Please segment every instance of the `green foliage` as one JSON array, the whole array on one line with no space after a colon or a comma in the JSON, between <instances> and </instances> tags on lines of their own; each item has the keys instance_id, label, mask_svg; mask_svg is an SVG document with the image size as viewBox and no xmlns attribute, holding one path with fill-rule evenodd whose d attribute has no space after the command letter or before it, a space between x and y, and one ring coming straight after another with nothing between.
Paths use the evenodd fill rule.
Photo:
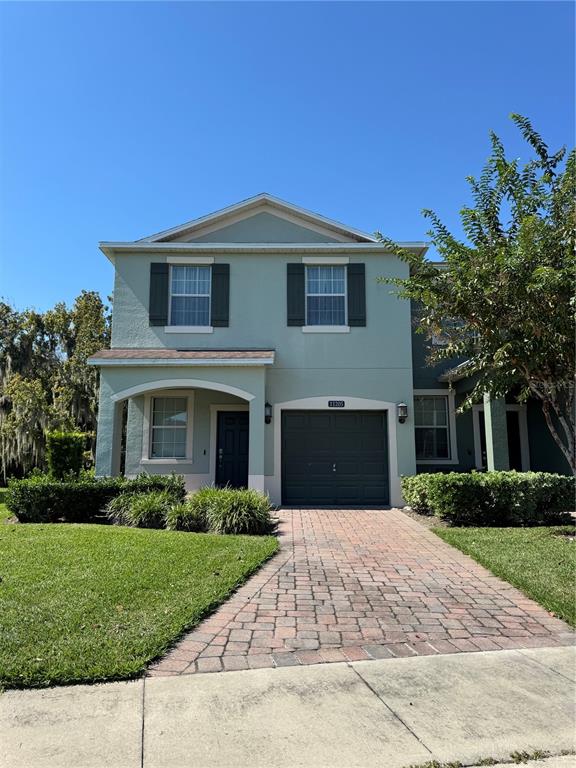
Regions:
<instances>
[{"instance_id":1,"label":"green foliage","mask_svg":"<svg viewBox=\"0 0 576 768\"><path fill-rule=\"evenodd\" d=\"M396 285L398 295L412 301L419 312L419 331L429 336L440 335L448 342L445 346L432 346L429 361L432 365L444 360L464 360L458 373L475 377L476 385L463 407L480 400L485 391L498 398L514 391L521 401L531 397L540 401L551 434L572 468L576 472L574 397L575 348L574 344L576 253L576 151L572 150L565 159L564 148L553 154L525 117L512 115L534 156L521 168L517 159L507 159L500 139L491 133L492 152L479 178L468 177L474 204L460 211L466 242L454 237L433 211L423 211L433 225L429 236L445 264L441 267L379 235L382 244L410 265L410 276L405 279L381 279Z\"/></svg>"},{"instance_id":2,"label":"green foliage","mask_svg":"<svg viewBox=\"0 0 576 768\"><path fill-rule=\"evenodd\" d=\"M111 500L106 507L106 513L109 520L115 524L143 528L165 528L167 515L174 502L172 496L165 491L148 491L150 492L122 493Z\"/></svg>"},{"instance_id":3,"label":"green foliage","mask_svg":"<svg viewBox=\"0 0 576 768\"><path fill-rule=\"evenodd\" d=\"M230 537L188 534L101 525L0 525L0 549L2 556L0 607L2 638L0 645L0 687L25 687L90 682L133 677L142 673L149 662L165 653L182 633L191 628L226 598L278 548L274 537Z\"/></svg>"},{"instance_id":4,"label":"green foliage","mask_svg":"<svg viewBox=\"0 0 576 768\"><path fill-rule=\"evenodd\" d=\"M401 481L402 495L407 505L411 507L416 513L424 515L429 515L433 514L428 501L428 490L436 475L427 473L425 474L419 474L411 476L402 476Z\"/></svg>"},{"instance_id":5,"label":"green foliage","mask_svg":"<svg viewBox=\"0 0 576 768\"><path fill-rule=\"evenodd\" d=\"M27 474L32 468L45 466L45 433L55 430L84 432L90 435L88 450L93 452L98 408L98 371L86 364L87 357L110 343L110 316L99 295L90 291L83 291L70 309L61 302L45 313L28 310L20 312L0 301L0 473L2 477Z\"/></svg>"},{"instance_id":6,"label":"green foliage","mask_svg":"<svg viewBox=\"0 0 576 768\"><path fill-rule=\"evenodd\" d=\"M488 527L445 527L433 529L436 535L472 557L499 577L509 582L552 612L572 625L576 626L576 602L574 598L574 575L576 564L575 528L573 524L561 527L502 528Z\"/></svg>"},{"instance_id":7,"label":"green foliage","mask_svg":"<svg viewBox=\"0 0 576 768\"><path fill-rule=\"evenodd\" d=\"M119 495L144 494L151 492L164 492L172 503L180 503L185 497L184 479L179 476L167 476L143 474L131 480L127 480L121 477L113 478L95 478L89 473L83 471L78 479L59 481L48 475L37 473L26 479L9 481L6 503L7 508L23 523L58 522L105 522L104 509L112 499Z\"/></svg>"},{"instance_id":8,"label":"green foliage","mask_svg":"<svg viewBox=\"0 0 576 768\"><path fill-rule=\"evenodd\" d=\"M121 478L86 479L62 481L58 481L47 475L37 475L26 479L9 481L6 506L22 523L56 522L60 520L67 522L88 522L98 519L109 500L120 493L123 482Z\"/></svg>"},{"instance_id":9,"label":"green foliage","mask_svg":"<svg viewBox=\"0 0 576 768\"><path fill-rule=\"evenodd\" d=\"M216 488L206 487L193 494L189 503L207 520L208 528L212 533L227 534L261 534L269 532L273 526L270 514L270 503L267 496L257 491L249 489Z\"/></svg>"},{"instance_id":10,"label":"green foliage","mask_svg":"<svg viewBox=\"0 0 576 768\"><path fill-rule=\"evenodd\" d=\"M207 519L202 509L191 499L179 504L172 505L167 514L166 519L166 526L167 530L194 532L205 532L208 527Z\"/></svg>"},{"instance_id":11,"label":"green foliage","mask_svg":"<svg viewBox=\"0 0 576 768\"><path fill-rule=\"evenodd\" d=\"M564 522L574 506L576 480L571 477L540 472L519 473L515 471L481 473L428 473L402 479L403 492L408 503L418 512L432 514L454 526L520 526L551 525Z\"/></svg>"},{"instance_id":12,"label":"green foliage","mask_svg":"<svg viewBox=\"0 0 576 768\"><path fill-rule=\"evenodd\" d=\"M183 476L179 475L156 475L145 473L141 473L136 477L125 481L122 489L122 493L146 493L154 491L165 491L171 498L174 503L182 502L186 496L185 482Z\"/></svg>"},{"instance_id":13,"label":"green foliage","mask_svg":"<svg viewBox=\"0 0 576 768\"><path fill-rule=\"evenodd\" d=\"M82 468L86 435L79 432L47 432L46 437L46 455L50 475L57 479L62 479L69 475L78 476Z\"/></svg>"}]
</instances>

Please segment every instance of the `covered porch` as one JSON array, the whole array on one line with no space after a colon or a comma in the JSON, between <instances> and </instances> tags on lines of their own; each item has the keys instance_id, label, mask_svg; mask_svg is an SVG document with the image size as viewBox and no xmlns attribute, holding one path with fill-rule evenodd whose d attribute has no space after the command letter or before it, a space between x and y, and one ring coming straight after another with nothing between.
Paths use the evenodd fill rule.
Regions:
<instances>
[{"instance_id":1,"label":"covered porch","mask_svg":"<svg viewBox=\"0 0 576 768\"><path fill-rule=\"evenodd\" d=\"M264 490L266 366L273 364L274 350L128 350L115 349L100 351L89 360L100 368L100 396L96 462L96 475L113 477L123 471L128 477L143 472L165 474L173 472L184 475L189 491L211 484L238 486Z\"/></svg>"}]
</instances>

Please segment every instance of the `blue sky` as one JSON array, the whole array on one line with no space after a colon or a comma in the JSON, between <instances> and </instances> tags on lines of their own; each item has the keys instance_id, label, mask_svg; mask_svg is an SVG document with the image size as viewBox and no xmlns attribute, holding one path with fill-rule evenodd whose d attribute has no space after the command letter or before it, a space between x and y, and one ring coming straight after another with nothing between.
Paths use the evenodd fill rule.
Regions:
<instances>
[{"instance_id":1,"label":"blue sky","mask_svg":"<svg viewBox=\"0 0 576 768\"><path fill-rule=\"evenodd\" d=\"M499 132L512 155L525 156L525 148L508 116L513 111L528 115L552 147L573 142L574 52L574 6L563 2L244 3L32 3L0 3L1 105L0 295L17 306L46 309L61 299L70 303L83 287L110 294L113 270L96 246L99 240L130 240L161 230L264 191L370 232L378 229L399 240L424 240L427 226L420 209L432 207L458 231L458 211L467 198L466 174L477 174L488 153L488 129Z\"/></svg>"}]
</instances>

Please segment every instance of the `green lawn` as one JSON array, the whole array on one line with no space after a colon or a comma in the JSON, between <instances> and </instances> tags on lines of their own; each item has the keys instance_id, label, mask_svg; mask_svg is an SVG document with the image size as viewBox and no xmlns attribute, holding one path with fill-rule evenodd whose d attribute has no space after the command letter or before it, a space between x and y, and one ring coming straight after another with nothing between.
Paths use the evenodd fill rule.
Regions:
<instances>
[{"instance_id":1,"label":"green lawn","mask_svg":"<svg viewBox=\"0 0 576 768\"><path fill-rule=\"evenodd\" d=\"M7 488L0 488L0 525L11 516L11 513L8 511L4 502L6 493L7 493Z\"/></svg>"},{"instance_id":2,"label":"green lawn","mask_svg":"<svg viewBox=\"0 0 576 768\"><path fill-rule=\"evenodd\" d=\"M527 595L572 625L576 626L576 602L574 598L574 587L576 575L576 541L570 539L576 534L573 526L555 527L511 528L434 528L434 532L441 538L472 557L491 571L520 589Z\"/></svg>"},{"instance_id":3,"label":"green lawn","mask_svg":"<svg viewBox=\"0 0 576 768\"><path fill-rule=\"evenodd\" d=\"M149 661L164 652L183 630L193 625L224 598L278 548L275 537L222 536L92 525L56 524L3 525L0 530L0 684L9 687L25 687L130 677L139 674Z\"/></svg>"}]
</instances>

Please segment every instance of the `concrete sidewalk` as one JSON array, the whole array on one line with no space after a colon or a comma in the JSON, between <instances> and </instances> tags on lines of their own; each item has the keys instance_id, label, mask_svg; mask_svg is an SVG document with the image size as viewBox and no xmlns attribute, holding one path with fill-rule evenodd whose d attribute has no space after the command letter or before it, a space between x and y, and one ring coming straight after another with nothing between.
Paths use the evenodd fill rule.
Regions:
<instances>
[{"instance_id":1,"label":"concrete sidewalk","mask_svg":"<svg viewBox=\"0 0 576 768\"><path fill-rule=\"evenodd\" d=\"M147 678L132 682L6 693L0 697L0 767L5 768L287 768L401 768L435 759L473 765L488 756L506 762L514 751L544 750L554 754L574 749L574 701L576 657L574 648L554 648L406 658L163 678ZM568 768L571 758L556 760L556 765Z\"/></svg>"}]
</instances>

